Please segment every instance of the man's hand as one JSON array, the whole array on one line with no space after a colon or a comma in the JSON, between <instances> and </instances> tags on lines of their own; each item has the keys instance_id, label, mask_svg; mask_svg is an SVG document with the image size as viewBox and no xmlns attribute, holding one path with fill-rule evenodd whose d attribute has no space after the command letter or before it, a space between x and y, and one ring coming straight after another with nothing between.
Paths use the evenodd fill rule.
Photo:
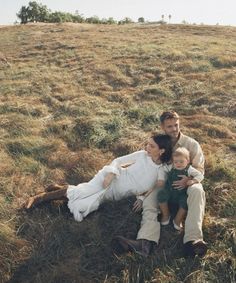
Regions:
<instances>
[{"instance_id":1,"label":"man's hand","mask_svg":"<svg viewBox=\"0 0 236 283\"><path fill-rule=\"evenodd\" d=\"M187 187L188 186L187 184L190 179L188 179L190 178L184 175L178 175L178 177L182 177L182 179L177 181L174 181L172 186L173 186L174 189L181 190Z\"/></svg>"},{"instance_id":2,"label":"man's hand","mask_svg":"<svg viewBox=\"0 0 236 283\"><path fill-rule=\"evenodd\" d=\"M114 173L108 173L105 177L103 183L103 188L106 189L111 183L115 175Z\"/></svg>"},{"instance_id":3,"label":"man's hand","mask_svg":"<svg viewBox=\"0 0 236 283\"><path fill-rule=\"evenodd\" d=\"M134 202L132 210L135 212L138 212L142 210L143 201L139 199L138 199Z\"/></svg>"}]
</instances>

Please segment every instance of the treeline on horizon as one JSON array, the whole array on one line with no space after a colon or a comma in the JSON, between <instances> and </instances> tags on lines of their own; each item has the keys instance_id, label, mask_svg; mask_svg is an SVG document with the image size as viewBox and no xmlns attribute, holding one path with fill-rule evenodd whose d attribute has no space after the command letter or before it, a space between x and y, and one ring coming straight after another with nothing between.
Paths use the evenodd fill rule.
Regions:
<instances>
[{"instance_id":1,"label":"treeline on horizon","mask_svg":"<svg viewBox=\"0 0 236 283\"><path fill-rule=\"evenodd\" d=\"M32 22L55 23L71 22L76 23L81 23L104 24L124 24L133 23L134 21L128 17L125 17L123 20L117 21L112 17L107 18L109 19L103 18L101 19L97 16L90 17L86 18L84 17L76 11L75 14L72 14L67 12L63 12L57 11L53 12L44 5L40 4L35 1L30 1L28 6L22 6L19 12L16 14L19 19L21 24L24 24ZM145 20L142 16L138 20L138 22L145 22ZM167 23L163 19L158 22L160 23Z\"/></svg>"}]
</instances>

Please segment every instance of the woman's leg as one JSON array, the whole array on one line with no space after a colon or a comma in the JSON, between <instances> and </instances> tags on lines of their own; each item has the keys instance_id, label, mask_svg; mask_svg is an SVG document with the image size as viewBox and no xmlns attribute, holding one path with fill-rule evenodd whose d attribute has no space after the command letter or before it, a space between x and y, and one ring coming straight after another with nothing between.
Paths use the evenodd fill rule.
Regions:
<instances>
[{"instance_id":1,"label":"woman's leg","mask_svg":"<svg viewBox=\"0 0 236 283\"><path fill-rule=\"evenodd\" d=\"M55 191L47 192L39 193L39 194L29 198L29 199L26 205L26 209L30 209L33 206L43 202L47 202L47 201L63 199L65 196L66 198L67 188L68 187L67 185L63 188Z\"/></svg>"},{"instance_id":2,"label":"woman's leg","mask_svg":"<svg viewBox=\"0 0 236 283\"><path fill-rule=\"evenodd\" d=\"M98 209L99 206L104 200L109 199L110 194L105 196L105 192L111 192L111 187L108 189L104 189L103 185L104 179L107 174L106 170L100 170L94 177L94 178L87 183L82 183L76 186L69 185L66 193L68 200L68 207L70 211L73 215L75 219L80 222L85 217L90 213Z\"/></svg>"}]
</instances>

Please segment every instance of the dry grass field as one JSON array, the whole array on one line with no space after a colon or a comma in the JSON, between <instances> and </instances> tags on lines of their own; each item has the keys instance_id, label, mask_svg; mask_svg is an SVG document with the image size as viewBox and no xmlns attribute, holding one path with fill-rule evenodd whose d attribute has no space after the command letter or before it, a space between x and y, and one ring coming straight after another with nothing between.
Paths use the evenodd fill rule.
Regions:
<instances>
[{"instance_id":1,"label":"dry grass field","mask_svg":"<svg viewBox=\"0 0 236 283\"><path fill-rule=\"evenodd\" d=\"M75 283L97 282L112 283L119 282L132 283L153 282L157 283L176 282L200 283L205 282L235 282L236 278L236 189L236 157L236 28L219 26L133 24L120 26L114 25L110 26L82 24L32 24L19 26L5 26L0 28L0 169L0 282L23 283ZM182 236L169 227L162 230L160 243L147 260L134 254L114 255L111 249L111 240L117 233L134 239L142 216L131 212L133 198L114 203L107 203L80 223L74 221L65 204L58 202L39 206L28 212L21 208L26 199L53 182L76 184L90 179L99 168L117 156L142 148L145 140L153 130L159 130L159 114L166 109L176 110L181 116L181 130L200 141L206 157L206 177L204 182L207 198L206 216L204 223L204 234L210 248L205 258L184 258L182 250Z\"/></svg>"}]
</instances>

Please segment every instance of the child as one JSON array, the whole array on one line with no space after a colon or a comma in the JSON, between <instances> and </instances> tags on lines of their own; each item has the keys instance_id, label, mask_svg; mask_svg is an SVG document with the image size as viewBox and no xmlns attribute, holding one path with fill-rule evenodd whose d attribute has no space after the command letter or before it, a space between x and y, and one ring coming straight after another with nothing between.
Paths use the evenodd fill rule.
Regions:
<instances>
[{"instance_id":1,"label":"child","mask_svg":"<svg viewBox=\"0 0 236 283\"><path fill-rule=\"evenodd\" d=\"M160 208L162 214L161 223L163 225L168 225L170 220L170 214L168 206L168 202L173 202L178 204L179 208L177 213L173 221L174 228L179 231L182 227L182 222L187 213L187 188L188 187L196 183L200 183L204 178L203 174L194 168L189 164L190 160L190 154L188 150L183 147L178 147L174 152L172 156L173 163L170 171L168 174L167 180L164 188L158 192L158 200ZM192 177L187 181L187 187L186 188L180 189L175 189L173 186L173 182L181 179L184 175L188 177Z\"/></svg>"}]
</instances>

